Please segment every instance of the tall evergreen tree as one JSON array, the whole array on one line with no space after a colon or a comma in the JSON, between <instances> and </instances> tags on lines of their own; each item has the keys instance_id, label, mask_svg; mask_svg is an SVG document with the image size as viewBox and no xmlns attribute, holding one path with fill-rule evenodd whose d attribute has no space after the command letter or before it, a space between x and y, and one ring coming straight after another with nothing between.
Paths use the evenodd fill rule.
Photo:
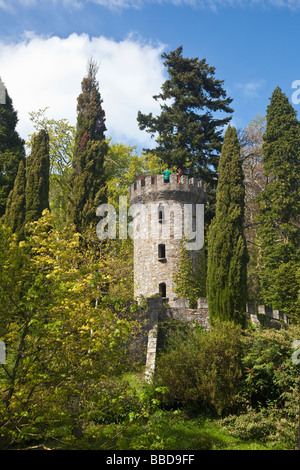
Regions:
<instances>
[{"instance_id":1,"label":"tall evergreen tree","mask_svg":"<svg viewBox=\"0 0 300 470\"><path fill-rule=\"evenodd\" d=\"M49 174L50 170L49 147L49 138L48 134L45 130L41 130L33 137L32 141L31 154L27 157L26 166L26 222L31 222L39 219L41 216L44 209L49 209Z\"/></svg>"},{"instance_id":2,"label":"tall evergreen tree","mask_svg":"<svg viewBox=\"0 0 300 470\"><path fill-rule=\"evenodd\" d=\"M215 68L208 65L205 59L191 58L182 57L183 48L182 46L167 54L162 54L169 77L162 85L161 93L153 97L156 101L160 101L161 112L157 117L151 114L142 114L139 110L137 118L140 129L150 133L152 137L156 136L156 147L152 149L144 149L149 153L155 154L167 163L169 167L178 166L187 174L197 175L203 178L206 184L208 199L207 216L210 205L214 204L218 161L222 144L222 134L224 126L232 119L228 114L234 112L230 107L232 99L227 97L221 80L215 79Z\"/></svg>"},{"instance_id":3,"label":"tall evergreen tree","mask_svg":"<svg viewBox=\"0 0 300 470\"><path fill-rule=\"evenodd\" d=\"M245 306L247 298L247 268L248 256L244 232L244 199L245 195L244 180L240 150L236 129L228 125L225 135L218 170L218 182L216 200L216 215L211 224L208 235L208 257L207 294L211 321L217 318L225 321L229 320L244 325L245 321Z\"/></svg>"},{"instance_id":4,"label":"tall evergreen tree","mask_svg":"<svg viewBox=\"0 0 300 470\"><path fill-rule=\"evenodd\" d=\"M103 190L105 183L103 163L108 151L108 145L105 139L104 132L106 131L105 120L105 113L102 107L102 101L99 89L99 84L96 78L98 67L94 61L90 59L87 69L87 76L83 79L81 84L82 92L78 97L77 112L77 122L73 165L72 188L72 201L71 218L78 232L82 234L89 229L95 230L97 221L96 209L100 203L104 200Z\"/></svg>"},{"instance_id":5,"label":"tall evergreen tree","mask_svg":"<svg viewBox=\"0 0 300 470\"><path fill-rule=\"evenodd\" d=\"M13 189L14 183L18 170L20 161L25 161L25 155L24 142L20 137L16 129L18 121L17 112L14 110L12 100L5 89L5 102L0 105L0 218L5 214L6 205L9 193Z\"/></svg>"},{"instance_id":6,"label":"tall evergreen tree","mask_svg":"<svg viewBox=\"0 0 300 470\"><path fill-rule=\"evenodd\" d=\"M267 178L266 189L258 196L259 206L259 212L258 216L259 228L258 233L261 245L260 260L260 277L263 302L277 308L284 310L291 316L300 321L299 305L297 310L297 296L300 287L296 277L296 272L299 265L300 231L300 201L299 186L300 164L300 128L295 111L283 92L278 86L273 93L267 111L267 124L264 136L263 151L264 171Z\"/></svg>"},{"instance_id":7,"label":"tall evergreen tree","mask_svg":"<svg viewBox=\"0 0 300 470\"><path fill-rule=\"evenodd\" d=\"M5 218L4 218L6 226L10 228L12 232L16 234L19 240L23 239L24 233L24 228L26 209L26 199L25 195L26 181L25 167L22 159L19 164L19 169L15 181L13 190L10 193L8 198L6 207Z\"/></svg>"}]
</instances>

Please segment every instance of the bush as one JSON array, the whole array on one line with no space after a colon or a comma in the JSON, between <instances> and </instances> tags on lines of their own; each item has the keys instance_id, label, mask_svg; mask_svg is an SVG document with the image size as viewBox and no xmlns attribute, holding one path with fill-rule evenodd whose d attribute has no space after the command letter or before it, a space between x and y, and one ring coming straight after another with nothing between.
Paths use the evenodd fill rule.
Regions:
<instances>
[{"instance_id":1,"label":"bush","mask_svg":"<svg viewBox=\"0 0 300 470\"><path fill-rule=\"evenodd\" d=\"M298 426L297 419L290 420L287 413L283 410L274 407L266 408L259 410L249 408L246 413L236 416L231 416L223 419L222 424L231 435L244 441L249 441L258 440L272 448L293 450L297 449L298 433Z\"/></svg>"},{"instance_id":2,"label":"bush","mask_svg":"<svg viewBox=\"0 0 300 470\"><path fill-rule=\"evenodd\" d=\"M300 338L300 326L291 326L287 329L276 330L274 329L265 329L245 332L243 336L243 384L240 393L247 401L250 406L257 407L267 406L271 402L278 406L283 407L289 393L295 386L298 382L299 374L299 370L297 365L293 363L292 358L293 351L292 344L295 340Z\"/></svg>"},{"instance_id":3,"label":"bush","mask_svg":"<svg viewBox=\"0 0 300 470\"><path fill-rule=\"evenodd\" d=\"M300 326L294 325L282 330L268 329L261 329L244 332L242 337L243 351L242 361L243 367L243 375L240 385L240 402L244 402L244 411L237 416L231 416L222 420L223 425L225 425L232 435L244 440L259 439L270 446L282 449L296 449L298 444L299 390L299 366L292 361L293 350L292 345L295 340L300 338Z\"/></svg>"},{"instance_id":4,"label":"bush","mask_svg":"<svg viewBox=\"0 0 300 470\"><path fill-rule=\"evenodd\" d=\"M92 422L96 424L119 424L129 419L129 415L133 413L139 413L141 405L138 397L134 389L125 380L114 378L110 378L99 384L90 400L85 405L85 410L87 414L88 422Z\"/></svg>"},{"instance_id":5,"label":"bush","mask_svg":"<svg viewBox=\"0 0 300 470\"><path fill-rule=\"evenodd\" d=\"M194 407L204 407L213 408L220 415L227 408L234 404L237 394L237 388L241 374L241 353L240 341L241 331L240 327L230 322L216 322L209 332L196 328L183 332L174 332L169 340L169 344L165 352L158 356L155 379L156 383L163 385L170 391L162 397L162 402L169 406L180 405L187 408Z\"/></svg>"}]
</instances>

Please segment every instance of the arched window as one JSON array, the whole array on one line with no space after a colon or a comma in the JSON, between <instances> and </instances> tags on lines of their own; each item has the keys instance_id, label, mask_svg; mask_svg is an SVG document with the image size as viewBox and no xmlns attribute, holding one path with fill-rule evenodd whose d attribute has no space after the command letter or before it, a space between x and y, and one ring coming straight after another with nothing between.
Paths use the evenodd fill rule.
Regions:
<instances>
[{"instance_id":1,"label":"arched window","mask_svg":"<svg viewBox=\"0 0 300 470\"><path fill-rule=\"evenodd\" d=\"M164 223L165 214L164 216L164 206L161 204L159 204L158 209L158 221L161 225L162 224Z\"/></svg>"}]
</instances>

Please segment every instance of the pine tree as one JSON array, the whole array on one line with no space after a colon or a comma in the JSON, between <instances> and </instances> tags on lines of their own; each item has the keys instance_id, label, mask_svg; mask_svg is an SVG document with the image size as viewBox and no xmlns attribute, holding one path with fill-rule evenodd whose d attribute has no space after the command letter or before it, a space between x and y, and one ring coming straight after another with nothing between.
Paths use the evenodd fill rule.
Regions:
<instances>
[{"instance_id":1,"label":"pine tree","mask_svg":"<svg viewBox=\"0 0 300 470\"><path fill-rule=\"evenodd\" d=\"M25 195L26 181L26 177L24 163L22 159L19 164L19 169L15 181L13 190L10 193L7 202L5 216L4 220L6 226L10 228L12 232L16 234L19 240L23 239L24 233L24 228L26 209L26 200Z\"/></svg>"},{"instance_id":2,"label":"pine tree","mask_svg":"<svg viewBox=\"0 0 300 470\"><path fill-rule=\"evenodd\" d=\"M258 233L261 245L260 258L260 278L262 294L262 301L268 305L284 310L291 316L300 320L300 312L297 308L297 296L300 287L296 277L297 266L299 266L300 229L300 202L299 185L300 163L300 130L295 111L283 92L278 86L273 93L267 111L267 124L264 136L263 151L264 171L267 178L266 189L258 196L259 206L259 212L258 216L259 228Z\"/></svg>"},{"instance_id":3,"label":"pine tree","mask_svg":"<svg viewBox=\"0 0 300 470\"><path fill-rule=\"evenodd\" d=\"M7 200L10 192L13 188L15 179L17 175L20 161L25 161L25 155L24 142L20 137L16 130L16 128L18 121L17 112L14 110L12 100L5 89L5 103L0 104L0 218L5 214Z\"/></svg>"},{"instance_id":4,"label":"pine tree","mask_svg":"<svg viewBox=\"0 0 300 470\"><path fill-rule=\"evenodd\" d=\"M48 133L44 130L42 130L34 136L32 140L31 154L28 156L26 164L26 222L30 222L38 220L41 216L44 209L49 209L49 170L50 166L49 155L49 138Z\"/></svg>"},{"instance_id":5,"label":"pine tree","mask_svg":"<svg viewBox=\"0 0 300 470\"><path fill-rule=\"evenodd\" d=\"M95 230L97 222L96 209L100 203L105 201L103 196L105 182L103 165L105 157L108 151L108 145L105 139L104 132L106 131L105 120L105 113L102 107L102 101L99 89L99 84L96 78L98 68L94 61L90 60L88 64L88 74L83 80L81 85L82 91L78 98L77 111L77 122L73 165L72 188L72 201L71 218L78 232L82 234L89 229Z\"/></svg>"},{"instance_id":6,"label":"pine tree","mask_svg":"<svg viewBox=\"0 0 300 470\"><path fill-rule=\"evenodd\" d=\"M167 54L162 54L169 77L162 85L161 93L153 97L157 101L161 101L161 113L157 117L151 114L142 114L139 110L137 118L140 129L150 133L152 137L156 136L156 147L152 149L143 149L151 154L155 154L168 164L170 168L179 166L185 174L198 175L205 181L208 197L208 203L206 213L206 219L213 210L218 162L222 144L222 134L224 126L232 119L227 115L234 111L229 107L233 99L226 97L226 92L223 88L223 81L215 79L215 68L208 65L205 59L191 58L182 57L183 48L182 46ZM221 117L224 112L227 117Z\"/></svg>"},{"instance_id":7,"label":"pine tree","mask_svg":"<svg viewBox=\"0 0 300 470\"><path fill-rule=\"evenodd\" d=\"M225 135L218 170L218 182L216 200L216 215L211 224L208 235L208 260L207 293L210 317L212 321L218 317L223 321L233 321L241 325L245 325L245 305L247 298L247 268L248 256L244 232L244 198L245 194L243 170L237 133L234 127L228 126Z\"/></svg>"}]
</instances>

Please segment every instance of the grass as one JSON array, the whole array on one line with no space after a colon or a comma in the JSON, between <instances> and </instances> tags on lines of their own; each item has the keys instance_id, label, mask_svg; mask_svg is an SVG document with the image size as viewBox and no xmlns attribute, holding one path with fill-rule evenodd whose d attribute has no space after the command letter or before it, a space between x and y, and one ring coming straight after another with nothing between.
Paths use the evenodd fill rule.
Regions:
<instances>
[{"instance_id":1,"label":"grass","mask_svg":"<svg viewBox=\"0 0 300 470\"><path fill-rule=\"evenodd\" d=\"M179 411L163 411L159 410L150 417L148 422L144 429L140 428L140 435L137 441L135 438L130 444L137 444L142 446L141 448L153 450L185 450L190 451L195 450L267 450L271 448L259 442L251 441L244 442L239 439L234 437L216 420L206 418L204 420L199 417L193 418L189 418L183 413Z\"/></svg>"},{"instance_id":2,"label":"grass","mask_svg":"<svg viewBox=\"0 0 300 470\"><path fill-rule=\"evenodd\" d=\"M280 445L272 441L265 443L260 439L254 440L240 438L232 435L220 419L217 419L210 416L195 415L195 416L188 415L182 410L165 410L158 407L156 411L152 413L145 420L139 420L127 428L122 433L122 438L114 442L116 449L121 450L131 449L136 450L142 449L147 450L185 450L190 451L195 450L280 450ZM142 393L143 389L143 380L140 374L128 374L125 378L138 394ZM282 449L286 449L286 447L282 442Z\"/></svg>"}]
</instances>

